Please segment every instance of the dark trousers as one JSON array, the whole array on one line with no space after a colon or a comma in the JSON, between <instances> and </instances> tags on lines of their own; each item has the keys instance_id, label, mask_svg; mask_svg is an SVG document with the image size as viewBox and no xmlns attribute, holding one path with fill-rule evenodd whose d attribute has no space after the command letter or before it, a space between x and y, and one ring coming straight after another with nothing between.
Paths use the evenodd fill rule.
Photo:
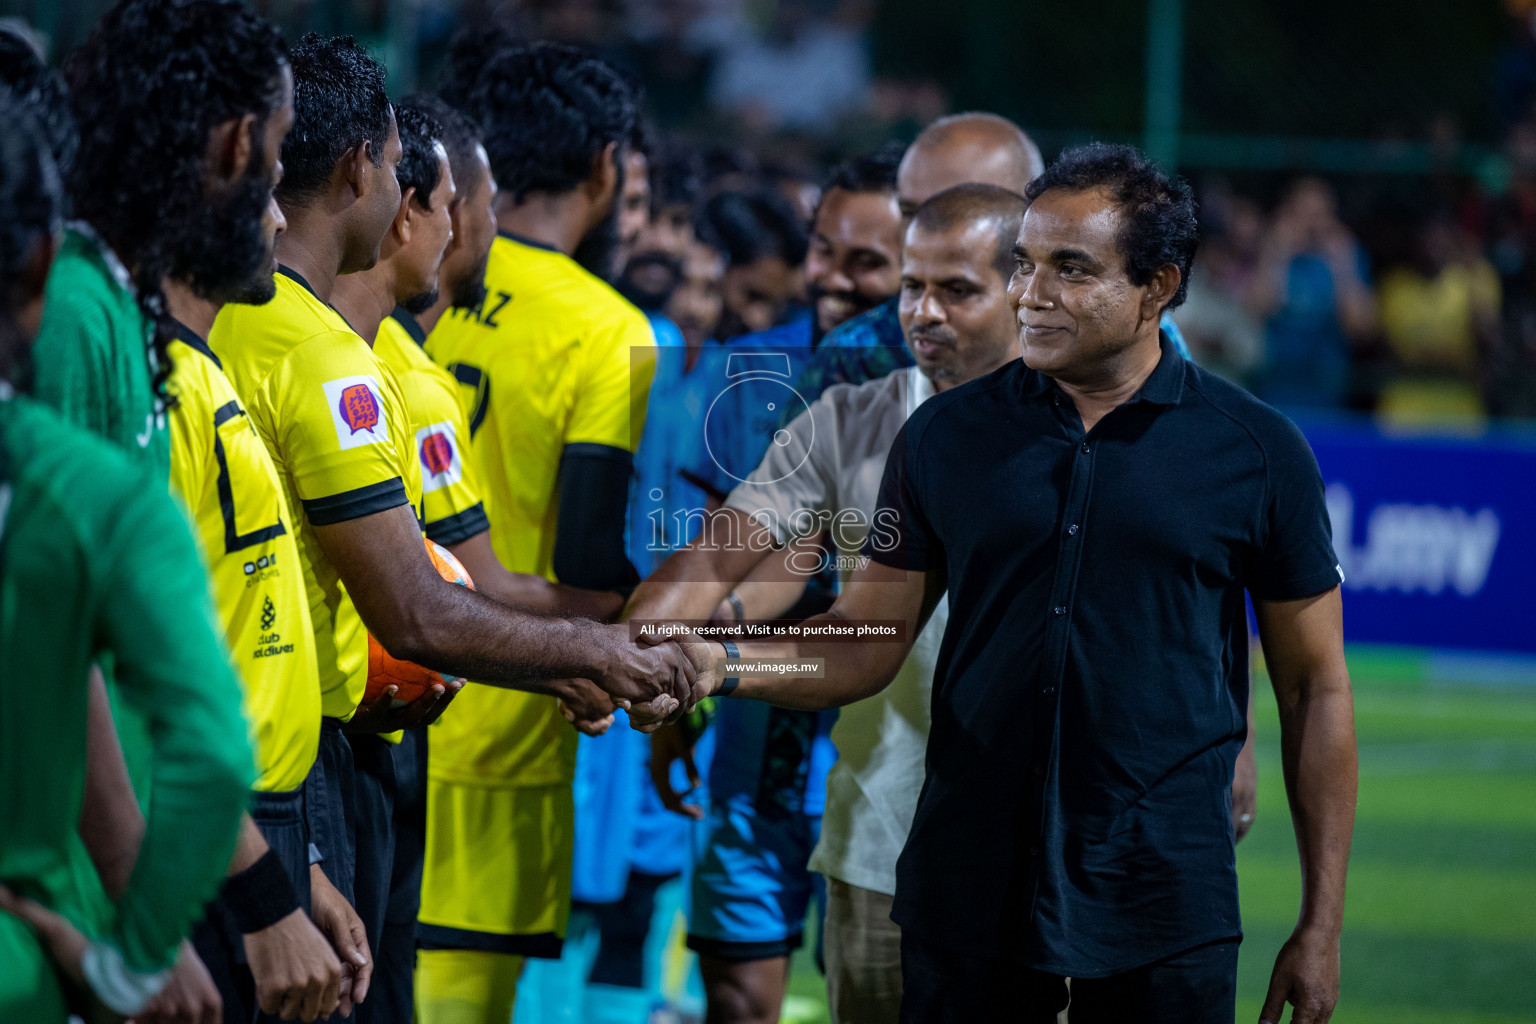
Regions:
<instances>
[{"instance_id":1,"label":"dark trousers","mask_svg":"<svg viewBox=\"0 0 1536 1024\"><path fill-rule=\"evenodd\" d=\"M223 998L225 1024L265 1024L277 1021L278 1017L260 1013L256 1000L254 979L247 965L242 936L233 918L220 900L216 899L208 905L205 917L194 926L192 942ZM308 833L303 816L303 788L281 793L252 792L249 810L253 821L289 875L302 906L307 913L310 903L308 856Z\"/></svg>"},{"instance_id":2,"label":"dark trousers","mask_svg":"<svg viewBox=\"0 0 1536 1024\"><path fill-rule=\"evenodd\" d=\"M900 1019L903 1024L972 1024L977 1021L1017 1024L1054 1024L1058 1012L1069 1007L1069 994L1065 978L1026 968L1011 959L973 957L938 949L903 931L901 952L904 990ZM1069 1017L1072 1024L1119 1024L1133 1020L1140 1024L1234 1024L1238 940L1208 944L1124 973L1102 978L1071 980Z\"/></svg>"},{"instance_id":3,"label":"dark trousers","mask_svg":"<svg viewBox=\"0 0 1536 1024\"><path fill-rule=\"evenodd\" d=\"M406 731L401 743L393 747L394 775L394 851L389 892L382 932L373 947L376 968L368 998L357 1010L358 1021L391 1022L410 1022L413 1018L413 980L416 956L415 929L419 908L425 844L427 729Z\"/></svg>"},{"instance_id":4,"label":"dark trousers","mask_svg":"<svg viewBox=\"0 0 1536 1024\"><path fill-rule=\"evenodd\" d=\"M392 1021L375 1010L373 984L383 983L384 967L379 951L384 944L385 918L390 896L395 847L394 802L396 787L394 756L395 745L377 735L351 734L345 736L351 747L355 766L353 795L355 872L353 905L364 925L375 965L369 996L354 1011L357 1022Z\"/></svg>"},{"instance_id":5,"label":"dark trousers","mask_svg":"<svg viewBox=\"0 0 1536 1024\"><path fill-rule=\"evenodd\" d=\"M310 831L310 839L323 859L320 866L330 884L355 906L355 816L354 803L356 771L351 747L342 731L340 722L332 718L322 718L317 759L304 783L304 816Z\"/></svg>"},{"instance_id":6,"label":"dark trousers","mask_svg":"<svg viewBox=\"0 0 1536 1024\"><path fill-rule=\"evenodd\" d=\"M644 989L644 949L650 930L655 909L657 889L678 875L653 875L631 870L623 896L618 902L586 905L596 918L599 934L598 951L589 975L589 983Z\"/></svg>"}]
</instances>

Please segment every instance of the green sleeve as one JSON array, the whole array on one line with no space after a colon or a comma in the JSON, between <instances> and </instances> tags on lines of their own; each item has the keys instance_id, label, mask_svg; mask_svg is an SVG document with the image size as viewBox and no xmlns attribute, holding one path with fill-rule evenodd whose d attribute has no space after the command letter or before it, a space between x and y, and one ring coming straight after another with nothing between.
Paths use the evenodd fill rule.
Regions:
<instances>
[{"instance_id":1,"label":"green sleeve","mask_svg":"<svg viewBox=\"0 0 1536 1024\"><path fill-rule=\"evenodd\" d=\"M146 834L111 937L133 969L152 970L170 965L180 941L216 890L230 858L255 772L240 688L221 641L203 568L186 521L164 489L141 485L129 498L112 503L112 514L100 524L104 595L98 625L100 645L114 652L120 697L146 720L153 746L150 801Z\"/></svg>"}]
</instances>

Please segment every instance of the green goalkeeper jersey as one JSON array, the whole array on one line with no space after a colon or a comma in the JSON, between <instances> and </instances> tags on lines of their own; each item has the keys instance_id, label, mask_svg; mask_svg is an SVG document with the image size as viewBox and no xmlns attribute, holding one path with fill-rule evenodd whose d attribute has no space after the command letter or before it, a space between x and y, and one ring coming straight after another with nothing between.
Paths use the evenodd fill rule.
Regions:
<instances>
[{"instance_id":1,"label":"green goalkeeper jersey","mask_svg":"<svg viewBox=\"0 0 1536 1024\"><path fill-rule=\"evenodd\" d=\"M161 482L108 446L30 399L0 395L0 780L0 882L64 913L95 938L116 945L132 969L157 970L172 963L179 940L215 892L228 863L254 771L239 687L222 645L205 574L187 523ZM104 919L79 907L69 854L81 809L86 763L87 666L102 651L114 654L118 697L148 724L151 800L140 853L126 891ZM0 1020L48 1020L57 1006L57 986L34 941L14 918L0 914Z\"/></svg>"},{"instance_id":2,"label":"green goalkeeper jersey","mask_svg":"<svg viewBox=\"0 0 1536 1024\"><path fill-rule=\"evenodd\" d=\"M47 281L44 312L33 350L35 369L34 396L59 411L65 419L121 447L131 458L148 466L164 487L168 480L170 457L166 414L154 391L154 356L149 345L150 329L138 306L127 270L106 245L84 223L70 225Z\"/></svg>"}]
</instances>

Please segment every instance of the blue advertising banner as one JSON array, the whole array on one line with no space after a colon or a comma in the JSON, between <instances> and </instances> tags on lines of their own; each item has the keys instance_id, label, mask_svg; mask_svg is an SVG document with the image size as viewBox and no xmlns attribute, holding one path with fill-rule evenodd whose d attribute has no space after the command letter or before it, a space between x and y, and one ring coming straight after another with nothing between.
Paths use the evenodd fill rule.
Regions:
<instances>
[{"instance_id":1,"label":"blue advertising banner","mask_svg":"<svg viewBox=\"0 0 1536 1024\"><path fill-rule=\"evenodd\" d=\"M1344 624L1348 641L1536 654L1536 434L1496 430L1473 438L1392 435L1362 423L1300 422L1317 455L1325 485L1336 550L1344 572Z\"/></svg>"}]
</instances>

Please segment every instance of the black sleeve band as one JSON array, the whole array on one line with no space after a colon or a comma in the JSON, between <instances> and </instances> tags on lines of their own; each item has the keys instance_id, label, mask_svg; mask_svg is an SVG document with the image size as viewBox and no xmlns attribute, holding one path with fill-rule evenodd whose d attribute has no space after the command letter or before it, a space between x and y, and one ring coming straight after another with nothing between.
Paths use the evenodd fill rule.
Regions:
<instances>
[{"instance_id":1,"label":"black sleeve band","mask_svg":"<svg viewBox=\"0 0 1536 1024\"><path fill-rule=\"evenodd\" d=\"M426 524L424 531L427 537L441 546L449 548L489 530L489 522L482 502L451 516Z\"/></svg>"},{"instance_id":2,"label":"black sleeve band","mask_svg":"<svg viewBox=\"0 0 1536 1024\"><path fill-rule=\"evenodd\" d=\"M398 477L337 494L310 500L300 500L307 518L313 526L334 525L407 504L408 497L403 483Z\"/></svg>"},{"instance_id":3,"label":"black sleeve band","mask_svg":"<svg viewBox=\"0 0 1536 1024\"><path fill-rule=\"evenodd\" d=\"M636 585L640 578L626 556L626 515L632 469L632 454L622 448L585 443L567 445L562 452L559 481L559 511L553 561L555 576L562 584L595 590L622 590Z\"/></svg>"},{"instance_id":4,"label":"black sleeve band","mask_svg":"<svg viewBox=\"0 0 1536 1024\"><path fill-rule=\"evenodd\" d=\"M301 907L291 880L275 851L269 851L243 871L226 879L221 890L221 899L230 912L242 934L249 934L264 930Z\"/></svg>"}]
</instances>

